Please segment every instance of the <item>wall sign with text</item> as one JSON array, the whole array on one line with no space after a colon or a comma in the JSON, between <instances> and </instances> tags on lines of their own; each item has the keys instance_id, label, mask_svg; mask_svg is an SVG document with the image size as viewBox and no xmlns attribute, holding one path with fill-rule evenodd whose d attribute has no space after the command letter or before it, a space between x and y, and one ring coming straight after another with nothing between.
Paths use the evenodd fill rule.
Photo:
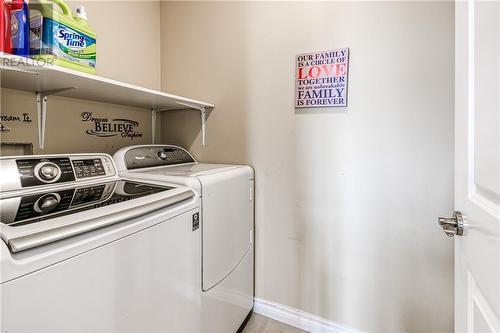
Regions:
<instances>
[{"instance_id":1,"label":"wall sign with text","mask_svg":"<svg viewBox=\"0 0 500 333\"><path fill-rule=\"evenodd\" d=\"M106 117L97 116L90 112L83 112L81 115L81 119L83 122L87 122L91 124L91 128L87 129L86 132L89 135L100 137L109 137L120 136L123 138L128 138L130 139L139 138L143 136L142 132L138 131L139 122L128 119L110 119Z\"/></svg>"},{"instance_id":2,"label":"wall sign with text","mask_svg":"<svg viewBox=\"0 0 500 333\"><path fill-rule=\"evenodd\" d=\"M4 124L9 122L14 123L30 123L32 122L30 114L26 113L22 113L21 115L0 114L0 133L6 133L11 131L11 128Z\"/></svg>"},{"instance_id":3,"label":"wall sign with text","mask_svg":"<svg viewBox=\"0 0 500 333\"><path fill-rule=\"evenodd\" d=\"M301 108L328 107L347 107L348 68L349 58L349 48L337 49L297 55L296 60L296 83L295 108Z\"/></svg>"}]
</instances>

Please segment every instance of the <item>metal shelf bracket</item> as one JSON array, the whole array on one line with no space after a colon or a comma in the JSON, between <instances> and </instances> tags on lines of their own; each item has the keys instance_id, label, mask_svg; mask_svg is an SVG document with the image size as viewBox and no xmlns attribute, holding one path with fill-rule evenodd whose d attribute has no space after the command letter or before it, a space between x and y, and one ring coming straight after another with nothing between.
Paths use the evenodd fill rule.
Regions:
<instances>
[{"instance_id":1,"label":"metal shelf bracket","mask_svg":"<svg viewBox=\"0 0 500 333\"><path fill-rule=\"evenodd\" d=\"M202 142L202 146L206 146L206 122L207 108L205 107L183 102L175 102L178 104L187 107L191 109L199 110L201 118L201 130ZM151 109L152 115L152 142L154 145L156 138L157 115L158 112L170 111L173 109Z\"/></svg>"},{"instance_id":2,"label":"metal shelf bracket","mask_svg":"<svg viewBox=\"0 0 500 333\"><path fill-rule=\"evenodd\" d=\"M39 148L42 149L44 148L45 133L46 127L46 120L47 106L48 96L56 94L67 90L76 89L76 87L72 87L68 88L63 88L40 92L36 92L36 104L37 108L38 128L38 136Z\"/></svg>"},{"instance_id":3,"label":"metal shelf bracket","mask_svg":"<svg viewBox=\"0 0 500 333\"><path fill-rule=\"evenodd\" d=\"M202 106L192 104L183 102L176 102L177 104L185 106L190 108L195 109L200 111L201 121L201 130L202 142L202 146L206 146L206 122L207 108Z\"/></svg>"},{"instance_id":4,"label":"metal shelf bracket","mask_svg":"<svg viewBox=\"0 0 500 333\"><path fill-rule=\"evenodd\" d=\"M157 117L157 112L159 112L158 110L152 109L151 108L152 124L151 130L152 136L152 143L155 144L156 142L156 135Z\"/></svg>"}]
</instances>

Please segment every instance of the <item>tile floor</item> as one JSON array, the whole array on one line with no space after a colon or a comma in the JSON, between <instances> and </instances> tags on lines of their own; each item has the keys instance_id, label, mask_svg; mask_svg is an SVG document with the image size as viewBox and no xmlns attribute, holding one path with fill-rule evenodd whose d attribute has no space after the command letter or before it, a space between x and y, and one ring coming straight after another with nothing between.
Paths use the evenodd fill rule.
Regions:
<instances>
[{"instance_id":1,"label":"tile floor","mask_svg":"<svg viewBox=\"0 0 500 333\"><path fill-rule=\"evenodd\" d=\"M242 333L307 333L307 332L271 319L255 313L253 313L245 328Z\"/></svg>"}]
</instances>

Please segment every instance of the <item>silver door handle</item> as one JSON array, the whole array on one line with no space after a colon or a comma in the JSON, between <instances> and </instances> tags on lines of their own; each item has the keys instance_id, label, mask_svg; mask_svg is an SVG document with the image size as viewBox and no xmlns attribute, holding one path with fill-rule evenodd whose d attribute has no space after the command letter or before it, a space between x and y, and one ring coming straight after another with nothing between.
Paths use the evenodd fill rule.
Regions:
<instances>
[{"instance_id":1,"label":"silver door handle","mask_svg":"<svg viewBox=\"0 0 500 333\"><path fill-rule=\"evenodd\" d=\"M454 217L439 217L438 220L439 225L443 228L444 231L447 236L452 237L456 235L458 236L462 236L464 228L463 217L462 213L459 211L454 211L453 216Z\"/></svg>"}]
</instances>

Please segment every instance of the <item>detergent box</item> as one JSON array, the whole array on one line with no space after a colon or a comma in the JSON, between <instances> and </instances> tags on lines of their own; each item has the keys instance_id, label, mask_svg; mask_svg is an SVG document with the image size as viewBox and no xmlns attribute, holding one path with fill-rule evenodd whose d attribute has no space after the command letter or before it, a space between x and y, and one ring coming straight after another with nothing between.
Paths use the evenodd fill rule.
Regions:
<instances>
[{"instance_id":1,"label":"detergent box","mask_svg":"<svg viewBox=\"0 0 500 333\"><path fill-rule=\"evenodd\" d=\"M30 2L29 20L30 24L30 54L32 58L45 60L49 64L57 65L89 73L96 73L96 33L90 29L88 25L87 16L82 6L78 7L74 16L68 6L62 0L40 0Z\"/></svg>"}]
</instances>

